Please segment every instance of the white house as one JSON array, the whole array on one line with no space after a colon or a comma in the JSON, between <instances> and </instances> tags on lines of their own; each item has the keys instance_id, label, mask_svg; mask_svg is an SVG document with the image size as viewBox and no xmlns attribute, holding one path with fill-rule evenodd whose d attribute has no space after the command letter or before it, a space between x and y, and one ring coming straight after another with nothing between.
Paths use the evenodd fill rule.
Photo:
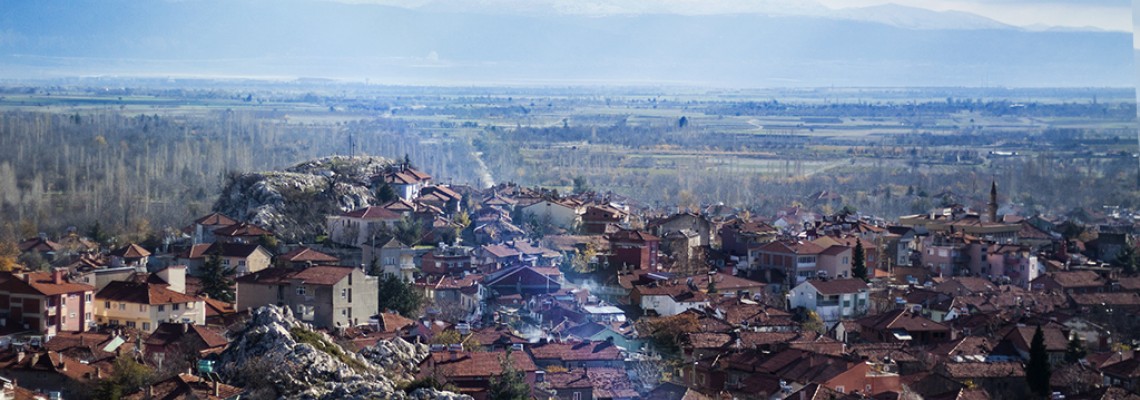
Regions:
<instances>
[{"instance_id":1,"label":"white house","mask_svg":"<svg viewBox=\"0 0 1140 400\"><path fill-rule=\"evenodd\" d=\"M562 202L547 200L543 200L522 208L522 214L532 216L540 221L548 220L555 225L568 229L577 225L584 210L579 206L573 203L566 201Z\"/></svg>"},{"instance_id":2,"label":"white house","mask_svg":"<svg viewBox=\"0 0 1140 400\"><path fill-rule=\"evenodd\" d=\"M371 206L338 215L328 216L326 222L327 232L329 232L329 240L338 243L353 246L359 246L375 236L381 236L384 229L393 227L403 218L401 214L380 206Z\"/></svg>"},{"instance_id":3,"label":"white house","mask_svg":"<svg viewBox=\"0 0 1140 400\"><path fill-rule=\"evenodd\" d=\"M707 295L693 287L683 284L663 281L649 285L635 286L631 294L631 299L646 312L652 311L661 316L670 316L678 314L690 309L700 309L709 305Z\"/></svg>"},{"instance_id":4,"label":"white house","mask_svg":"<svg viewBox=\"0 0 1140 400\"><path fill-rule=\"evenodd\" d=\"M816 312L824 322L830 325L842 319L861 316L866 314L869 308L869 289L867 284L859 279L836 279L832 280L808 280L796 286L789 295L789 308L803 307Z\"/></svg>"}]
</instances>

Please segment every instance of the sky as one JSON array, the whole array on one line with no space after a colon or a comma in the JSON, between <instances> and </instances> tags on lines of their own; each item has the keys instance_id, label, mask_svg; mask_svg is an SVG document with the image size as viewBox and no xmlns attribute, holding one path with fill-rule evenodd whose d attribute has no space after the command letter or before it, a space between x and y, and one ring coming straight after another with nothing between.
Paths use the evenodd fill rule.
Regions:
<instances>
[{"instance_id":1,"label":"sky","mask_svg":"<svg viewBox=\"0 0 1140 400\"><path fill-rule=\"evenodd\" d=\"M766 10L781 14L814 14L819 10L848 8L895 4L938 11L960 11L972 13L1011 25L1023 27L1049 27L1092 28L1115 31L1132 31L1132 5L1130 0L331 0L352 3L373 3L411 8L423 7L476 9L531 8L543 6L563 12L582 14L652 13L721 14L762 12Z\"/></svg>"},{"instance_id":2,"label":"sky","mask_svg":"<svg viewBox=\"0 0 1140 400\"><path fill-rule=\"evenodd\" d=\"M1012 25L1024 27L1039 25L1082 28L1087 27L1117 31L1132 31L1132 5L1130 0L819 0L820 3L832 8L860 7L891 3L940 11L951 10L969 12Z\"/></svg>"}]
</instances>

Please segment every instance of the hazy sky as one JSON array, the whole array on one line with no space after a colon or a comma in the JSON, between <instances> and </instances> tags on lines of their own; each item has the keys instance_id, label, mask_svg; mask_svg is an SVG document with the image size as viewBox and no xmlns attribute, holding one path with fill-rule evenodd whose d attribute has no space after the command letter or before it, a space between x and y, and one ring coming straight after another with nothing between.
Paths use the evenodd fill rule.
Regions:
<instances>
[{"instance_id":1,"label":"hazy sky","mask_svg":"<svg viewBox=\"0 0 1140 400\"><path fill-rule=\"evenodd\" d=\"M1037 25L1080 28L1089 27L1118 31L1132 31L1132 6L1130 0L331 0L352 3L374 3L411 8L432 7L439 9L462 9L456 11L508 9L552 9L567 13L586 14L659 13L704 14L771 12L781 14L814 14L820 10L895 4L941 11L953 10L973 13L1014 26L1029 27Z\"/></svg>"},{"instance_id":2,"label":"hazy sky","mask_svg":"<svg viewBox=\"0 0 1140 400\"><path fill-rule=\"evenodd\" d=\"M1043 25L1073 27L1094 27L1107 30L1132 31L1132 3L1127 0L818 0L823 4L833 8L878 5L892 3L941 11L954 10L970 12L1012 25L1021 26Z\"/></svg>"}]
</instances>

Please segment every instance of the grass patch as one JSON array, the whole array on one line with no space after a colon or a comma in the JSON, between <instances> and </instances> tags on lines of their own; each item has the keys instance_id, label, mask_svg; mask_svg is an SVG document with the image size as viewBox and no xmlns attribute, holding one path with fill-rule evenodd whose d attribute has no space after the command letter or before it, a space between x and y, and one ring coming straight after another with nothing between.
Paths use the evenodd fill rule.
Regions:
<instances>
[{"instance_id":1,"label":"grass patch","mask_svg":"<svg viewBox=\"0 0 1140 400\"><path fill-rule=\"evenodd\" d=\"M366 365L345 352L338 346L326 340L320 334L298 327L290 328L290 333L297 342L310 344L319 350L336 358L355 370L363 372L367 370Z\"/></svg>"}]
</instances>

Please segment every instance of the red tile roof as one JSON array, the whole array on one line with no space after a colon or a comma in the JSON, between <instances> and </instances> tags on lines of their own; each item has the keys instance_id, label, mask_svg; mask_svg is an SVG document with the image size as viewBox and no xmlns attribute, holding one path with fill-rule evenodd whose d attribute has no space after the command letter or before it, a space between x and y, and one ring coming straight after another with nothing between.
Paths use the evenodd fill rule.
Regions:
<instances>
[{"instance_id":1,"label":"red tile roof","mask_svg":"<svg viewBox=\"0 0 1140 400\"><path fill-rule=\"evenodd\" d=\"M152 253L138 245L132 243L117 249L110 252L108 255L125 258L137 258L148 257Z\"/></svg>"},{"instance_id":2,"label":"red tile roof","mask_svg":"<svg viewBox=\"0 0 1140 400\"><path fill-rule=\"evenodd\" d=\"M196 224L210 226L227 226L237 224L237 221L221 213L214 212L198 219L193 222Z\"/></svg>"},{"instance_id":3,"label":"red tile roof","mask_svg":"<svg viewBox=\"0 0 1140 400\"><path fill-rule=\"evenodd\" d=\"M166 285L151 283L140 283L121 281L112 281L95 295L99 301L111 301L150 305L186 303L201 301L198 297L188 295L168 289Z\"/></svg>"},{"instance_id":4,"label":"red tile roof","mask_svg":"<svg viewBox=\"0 0 1140 400\"><path fill-rule=\"evenodd\" d=\"M819 293L826 295L832 295L856 293L863 291L867 291L869 287L863 280L851 278L849 279L813 280L806 282L814 287Z\"/></svg>"},{"instance_id":5,"label":"red tile roof","mask_svg":"<svg viewBox=\"0 0 1140 400\"><path fill-rule=\"evenodd\" d=\"M346 217L364 219L395 220L398 220L402 218L401 214L381 206L370 206L343 213L342 216Z\"/></svg>"},{"instance_id":6,"label":"red tile roof","mask_svg":"<svg viewBox=\"0 0 1140 400\"><path fill-rule=\"evenodd\" d=\"M338 258L312 249L307 247L301 247L279 256L279 259L289 262L299 263L302 262L307 262L333 264L339 262Z\"/></svg>"},{"instance_id":7,"label":"red tile roof","mask_svg":"<svg viewBox=\"0 0 1140 400\"><path fill-rule=\"evenodd\" d=\"M218 229L213 231L215 235L232 237L247 236L261 236L265 235L272 236L274 233L255 225L247 223L240 223Z\"/></svg>"},{"instance_id":8,"label":"red tile roof","mask_svg":"<svg viewBox=\"0 0 1140 400\"><path fill-rule=\"evenodd\" d=\"M548 343L543 345L532 345L529 349L532 356L538 360L560 360L565 362L576 361L618 361L623 360L620 348L608 342L603 341L589 342Z\"/></svg>"},{"instance_id":9,"label":"red tile roof","mask_svg":"<svg viewBox=\"0 0 1140 400\"><path fill-rule=\"evenodd\" d=\"M53 252L57 251L62 247L60 244L44 238L36 237L21 241L18 246L20 252L27 252L31 251L42 252Z\"/></svg>"},{"instance_id":10,"label":"red tile roof","mask_svg":"<svg viewBox=\"0 0 1140 400\"><path fill-rule=\"evenodd\" d=\"M353 272L354 268L345 266L314 266L301 270L297 270L290 268L274 267L239 277L237 281L241 283L272 284L287 284L299 279L303 284L332 286L343 280Z\"/></svg>"},{"instance_id":11,"label":"red tile roof","mask_svg":"<svg viewBox=\"0 0 1140 400\"><path fill-rule=\"evenodd\" d=\"M140 400L144 399L163 400L172 400L188 398L207 400L219 400L233 398L244 393L244 389L225 384L212 382L190 374L180 374L168 379L152 384L149 389L151 393L147 393L147 389L124 396L123 400ZM215 396L215 385L219 395Z\"/></svg>"},{"instance_id":12,"label":"red tile roof","mask_svg":"<svg viewBox=\"0 0 1140 400\"><path fill-rule=\"evenodd\" d=\"M424 362L434 364L436 372L445 377L452 378L486 378L501 375L503 371L501 362L506 358L507 352L502 351L488 352L461 352L441 351L431 353L430 357ZM528 354L520 351L511 351L510 356L510 361L515 369L519 371L531 372L539 370Z\"/></svg>"},{"instance_id":13,"label":"red tile roof","mask_svg":"<svg viewBox=\"0 0 1140 400\"><path fill-rule=\"evenodd\" d=\"M83 284L67 282L66 279L60 283L54 283L52 273L40 272L31 272L23 274L23 277L9 275L7 280L0 284L0 292L9 293L30 294L48 296L70 293L81 293L96 290L93 286Z\"/></svg>"}]
</instances>

